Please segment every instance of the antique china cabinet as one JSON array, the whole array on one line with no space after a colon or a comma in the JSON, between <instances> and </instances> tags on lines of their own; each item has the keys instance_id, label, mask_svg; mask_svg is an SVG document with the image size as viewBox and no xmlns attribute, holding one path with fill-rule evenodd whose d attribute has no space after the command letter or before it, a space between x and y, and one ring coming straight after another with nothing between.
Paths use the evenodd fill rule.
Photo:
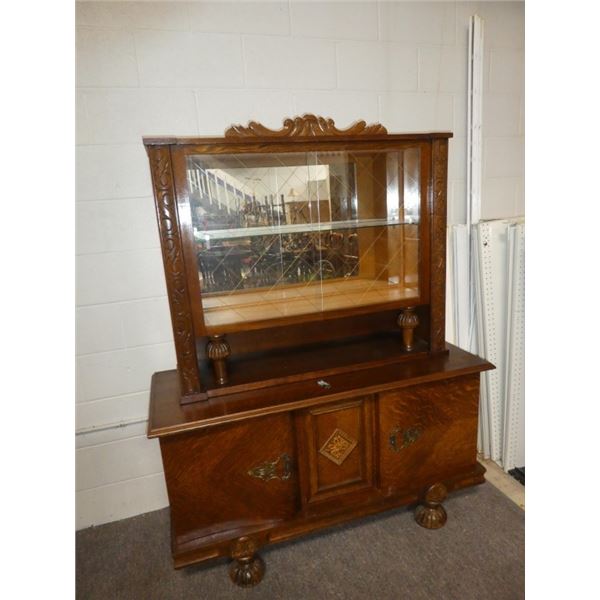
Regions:
<instances>
[{"instance_id":1,"label":"antique china cabinet","mask_svg":"<svg viewBox=\"0 0 600 600\"><path fill-rule=\"evenodd\" d=\"M492 365L445 342L445 260L448 133L388 134L383 125L360 122L342 131L330 119L308 115L285 120L281 130L271 130L257 123L229 128L220 138L144 138L151 169L178 369L153 374L148 436L159 438L170 505L175 568L222 556L231 557L230 576L240 586L257 584L266 569L257 551L264 546L379 511L417 503L416 522L430 530L444 525L447 517L442 503L448 492L483 482L484 468L476 461L479 373Z\"/></svg>"}]
</instances>

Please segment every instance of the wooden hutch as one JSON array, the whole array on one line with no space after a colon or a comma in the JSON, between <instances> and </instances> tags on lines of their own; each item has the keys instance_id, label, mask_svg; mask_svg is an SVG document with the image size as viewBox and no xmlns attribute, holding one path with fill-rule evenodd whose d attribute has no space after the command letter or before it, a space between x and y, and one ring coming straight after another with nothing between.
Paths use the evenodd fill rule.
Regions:
<instances>
[{"instance_id":1,"label":"wooden hutch","mask_svg":"<svg viewBox=\"0 0 600 600\"><path fill-rule=\"evenodd\" d=\"M221 138L144 138L151 169L178 369L153 374L148 436L159 438L171 510L172 546L175 568L218 557L231 557L230 575L234 582L245 587L261 581L265 566L257 551L264 546L362 516L415 503L417 524L432 529L443 526L447 516L442 504L448 492L484 482L484 469L477 461L477 428L480 372L493 365L445 342L446 188L449 133L388 134L383 125L360 122L340 131L331 119L308 115L286 120L279 131L255 123L229 128Z\"/></svg>"}]
</instances>

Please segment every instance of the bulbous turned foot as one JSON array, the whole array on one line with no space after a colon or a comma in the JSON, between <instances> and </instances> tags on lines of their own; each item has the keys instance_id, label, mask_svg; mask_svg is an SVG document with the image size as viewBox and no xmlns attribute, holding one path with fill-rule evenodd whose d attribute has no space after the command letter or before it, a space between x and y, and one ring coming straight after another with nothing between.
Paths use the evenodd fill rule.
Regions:
<instances>
[{"instance_id":1,"label":"bulbous turned foot","mask_svg":"<svg viewBox=\"0 0 600 600\"><path fill-rule=\"evenodd\" d=\"M234 560L230 565L229 572L231 580L237 585L241 587L251 587L258 584L263 578L265 571L265 564L262 558L256 552L256 544L249 538L243 537L235 541L231 551L231 555Z\"/></svg>"},{"instance_id":2,"label":"bulbous turned foot","mask_svg":"<svg viewBox=\"0 0 600 600\"><path fill-rule=\"evenodd\" d=\"M438 483L431 486L425 493L423 505L418 506L415 512L415 520L421 526L428 529L438 529L444 526L447 520L447 514L441 503L447 496L447 489L443 484Z\"/></svg>"},{"instance_id":3,"label":"bulbous turned foot","mask_svg":"<svg viewBox=\"0 0 600 600\"><path fill-rule=\"evenodd\" d=\"M265 564L263 560L258 554L250 558L236 560L231 563L229 570L231 580L237 585L241 587L251 587L258 584L263 578L265 570Z\"/></svg>"}]
</instances>

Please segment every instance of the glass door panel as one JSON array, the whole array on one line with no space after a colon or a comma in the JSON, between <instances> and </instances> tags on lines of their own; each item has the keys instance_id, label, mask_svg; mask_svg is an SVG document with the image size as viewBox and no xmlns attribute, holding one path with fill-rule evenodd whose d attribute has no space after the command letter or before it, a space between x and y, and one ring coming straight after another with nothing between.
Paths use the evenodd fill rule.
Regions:
<instances>
[{"instance_id":1,"label":"glass door panel","mask_svg":"<svg viewBox=\"0 0 600 600\"><path fill-rule=\"evenodd\" d=\"M224 330L239 324L399 301L418 297L419 235L420 198L419 149L415 147L396 151L293 153L250 155L192 155L187 158L187 175L205 322L210 333Z\"/></svg>"}]
</instances>

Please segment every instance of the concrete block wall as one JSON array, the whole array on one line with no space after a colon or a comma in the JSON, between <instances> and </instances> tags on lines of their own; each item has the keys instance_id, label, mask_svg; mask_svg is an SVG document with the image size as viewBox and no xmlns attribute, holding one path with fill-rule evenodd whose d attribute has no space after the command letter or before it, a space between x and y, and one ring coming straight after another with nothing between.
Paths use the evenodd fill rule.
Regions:
<instances>
[{"instance_id":1,"label":"concrete block wall","mask_svg":"<svg viewBox=\"0 0 600 600\"><path fill-rule=\"evenodd\" d=\"M77 2L77 412L77 528L84 528L167 506L158 443L145 438L150 376L155 371L176 367L152 196L150 175L141 137L154 134L220 135L229 124L256 120L277 128L285 117L310 112L332 117L341 128L359 118L384 124L390 132L452 130L449 177L449 219L453 224L465 221L467 41L468 19L474 12L485 18L484 143L483 218L509 217L524 214L523 170L524 10L521 2L285 2Z\"/></svg>"}]
</instances>

